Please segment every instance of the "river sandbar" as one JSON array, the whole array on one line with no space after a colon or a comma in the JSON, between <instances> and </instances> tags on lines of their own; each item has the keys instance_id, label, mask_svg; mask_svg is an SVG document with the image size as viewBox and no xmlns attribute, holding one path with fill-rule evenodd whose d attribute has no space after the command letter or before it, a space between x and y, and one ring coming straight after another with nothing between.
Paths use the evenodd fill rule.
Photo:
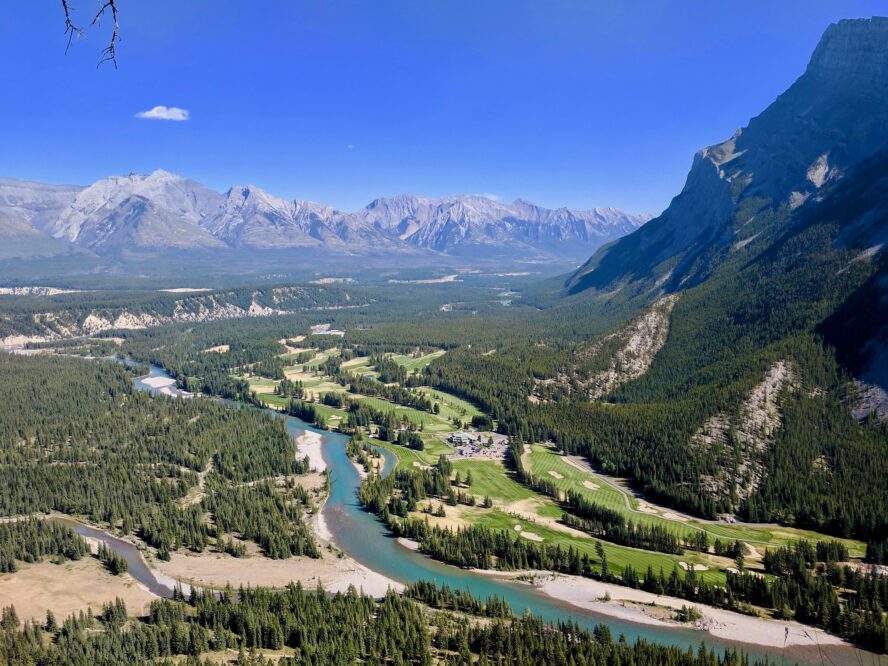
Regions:
<instances>
[{"instance_id":1,"label":"river sandbar","mask_svg":"<svg viewBox=\"0 0 888 666\"><path fill-rule=\"evenodd\" d=\"M821 630L795 622L749 616L672 597L656 595L645 591L575 576L543 574L537 577L534 583L542 592L556 599L606 615L644 624L692 626L688 624L677 623L664 616L663 608L678 610L683 606L693 606L702 614L702 618L695 623L694 627L721 639L770 647L821 645L844 645L845 641ZM610 601L605 601L606 594L610 597Z\"/></svg>"},{"instance_id":2,"label":"river sandbar","mask_svg":"<svg viewBox=\"0 0 888 666\"><path fill-rule=\"evenodd\" d=\"M305 431L304 433L296 437L295 441L300 457L308 456L309 464L311 468L318 472L324 471L327 466L322 454L322 448L323 438L321 434L311 431Z\"/></svg>"},{"instance_id":3,"label":"river sandbar","mask_svg":"<svg viewBox=\"0 0 888 666\"><path fill-rule=\"evenodd\" d=\"M241 585L272 587L282 587L291 582L299 581L307 588L312 589L320 583L327 592L345 592L351 584L360 591L378 597L383 596L390 587L398 591L403 589L402 585L359 564L350 558L324 551L321 558L295 557L284 560L276 560L257 555L247 558L235 558L226 554L207 552L198 555L173 553L169 562L155 562L154 566L162 573L175 579L201 586L219 588L229 584L236 588Z\"/></svg>"}]
</instances>

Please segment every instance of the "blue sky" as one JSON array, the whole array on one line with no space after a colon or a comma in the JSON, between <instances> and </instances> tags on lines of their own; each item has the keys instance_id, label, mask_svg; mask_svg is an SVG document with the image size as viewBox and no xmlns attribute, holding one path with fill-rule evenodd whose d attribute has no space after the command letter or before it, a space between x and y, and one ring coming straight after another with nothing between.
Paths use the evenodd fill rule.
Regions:
<instances>
[{"instance_id":1,"label":"blue sky","mask_svg":"<svg viewBox=\"0 0 888 666\"><path fill-rule=\"evenodd\" d=\"M703 0L593 2L497 0L330 1L120 0L122 42L118 49L119 68L96 67L109 25L90 30L66 54L60 1L10 0L0 11L1 175L51 182L87 183L112 174L167 169L223 191L233 184L252 183L280 196L311 199L352 211L376 197L407 192L429 194L488 193L509 201L519 196L551 207L617 206L633 211L659 212L681 188L695 149L722 140L766 106L800 74L826 25L840 18L886 14L885 2L823 0L726 2ZM187 110L188 121L140 119L135 115L161 105ZM86 23L98 0L73 0L77 15Z\"/></svg>"}]
</instances>

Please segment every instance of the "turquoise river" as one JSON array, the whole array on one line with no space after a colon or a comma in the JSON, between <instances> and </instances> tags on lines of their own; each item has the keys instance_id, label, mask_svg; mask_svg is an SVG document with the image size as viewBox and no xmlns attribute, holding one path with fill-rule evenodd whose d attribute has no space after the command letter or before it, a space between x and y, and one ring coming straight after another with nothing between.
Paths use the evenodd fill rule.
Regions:
<instances>
[{"instance_id":1,"label":"turquoise river","mask_svg":"<svg viewBox=\"0 0 888 666\"><path fill-rule=\"evenodd\" d=\"M295 418L269 411L277 417L285 419L289 434L294 438L307 431L318 432L322 437L322 451L331 479L331 491L322 512L336 546L359 563L391 579L404 583L424 579L471 591L476 597L498 596L504 598L518 614L527 611L553 622L570 618L587 628L606 623L616 637L622 633L631 642L637 638L696 650L702 642L717 650L738 646L754 657L766 657L773 663L830 664L887 664L881 657L850 647L797 646L781 649L756 646L753 638L749 644L720 640L705 632L678 626L656 626L637 624L579 608L549 597L529 584L511 581L443 564L405 547L389 536L383 524L372 515L362 510L355 494L361 478L346 454L347 437L342 434L318 430ZM101 539L128 560L130 573L154 593L168 597L172 592L169 582L158 578L132 544L80 523L66 521L84 536ZM395 460L388 451L380 451L386 458L385 472L392 470ZM167 377L162 368L152 367L150 377ZM137 379L137 388L154 391ZM242 405L225 401L234 408Z\"/></svg>"}]
</instances>

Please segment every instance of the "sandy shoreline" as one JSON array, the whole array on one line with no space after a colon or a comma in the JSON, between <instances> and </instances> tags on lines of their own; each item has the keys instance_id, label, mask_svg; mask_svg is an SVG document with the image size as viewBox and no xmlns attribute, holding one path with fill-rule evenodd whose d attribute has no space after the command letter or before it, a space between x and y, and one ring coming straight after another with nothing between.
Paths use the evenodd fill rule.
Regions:
<instances>
[{"instance_id":1,"label":"sandy shoreline","mask_svg":"<svg viewBox=\"0 0 888 666\"><path fill-rule=\"evenodd\" d=\"M645 591L575 576L533 572L537 576L533 584L550 597L609 616L637 623L660 626L683 626L703 631L721 639L769 647L820 645L846 645L845 641L821 630L795 622L749 616L672 597L656 595ZM678 610L683 606L693 606L703 617L694 624L676 622L670 619L670 610ZM609 594L610 601L603 600Z\"/></svg>"},{"instance_id":2,"label":"sandy shoreline","mask_svg":"<svg viewBox=\"0 0 888 666\"><path fill-rule=\"evenodd\" d=\"M321 434L310 431L305 431L304 433L296 437L295 441L300 457L308 457L310 467L319 472L324 471L327 466L322 454L322 446L323 438Z\"/></svg>"},{"instance_id":3,"label":"sandy shoreline","mask_svg":"<svg viewBox=\"0 0 888 666\"><path fill-rule=\"evenodd\" d=\"M350 458L349 460L362 480L366 480L368 478L369 474L361 464L354 460Z\"/></svg>"}]
</instances>

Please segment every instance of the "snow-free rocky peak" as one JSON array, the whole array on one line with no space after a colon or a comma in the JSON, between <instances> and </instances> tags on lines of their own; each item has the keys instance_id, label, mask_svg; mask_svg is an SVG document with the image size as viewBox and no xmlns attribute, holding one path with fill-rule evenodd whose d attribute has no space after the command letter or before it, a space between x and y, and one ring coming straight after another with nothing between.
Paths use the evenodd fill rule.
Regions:
<instances>
[{"instance_id":1,"label":"snow-free rocky peak","mask_svg":"<svg viewBox=\"0 0 888 666\"><path fill-rule=\"evenodd\" d=\"M219 205L222 196L198 183L159 169L147 175L135 174L110 177L96 182L78 192L71 203L61 211L57 218L48 222L44 230L56 237L90 247L103 245L119 233L118 224L150 226L135 218L143 212L151 215L154 222L163 221L153 232L158 235L151 239L152 228L144 228L141 235L153 245L162 246L168 241L175 245L182 245L183 238L168 237L167 233L184 233L187 238L209 247L222 245L197 228L191 228Z\"/></svg>"},{"instance_id":2,"label":"snow-free rocky peak","mask_svg":"<svg viewBox=\"0 0 888 666\"><path fill-rule=\"evenodd\" d=\"M170 248L180 249L265 251L310 248L335 254L393 254L435 257L439 253L481 258L500 257L568 260L572 262L643 224L649 217L603 208L590 210L548 209L520 199L509 205L477 194L438 198L410 195L378 199L356 213L345 212L325 204L277 197L253 185L235 186L222 195L196 182L159 169L151 173L108 177L85 187L44 185L19 181L0 181L0 236L26 233L63 249L75 246L103 254Z\"/></svg>"}]
</instances>

